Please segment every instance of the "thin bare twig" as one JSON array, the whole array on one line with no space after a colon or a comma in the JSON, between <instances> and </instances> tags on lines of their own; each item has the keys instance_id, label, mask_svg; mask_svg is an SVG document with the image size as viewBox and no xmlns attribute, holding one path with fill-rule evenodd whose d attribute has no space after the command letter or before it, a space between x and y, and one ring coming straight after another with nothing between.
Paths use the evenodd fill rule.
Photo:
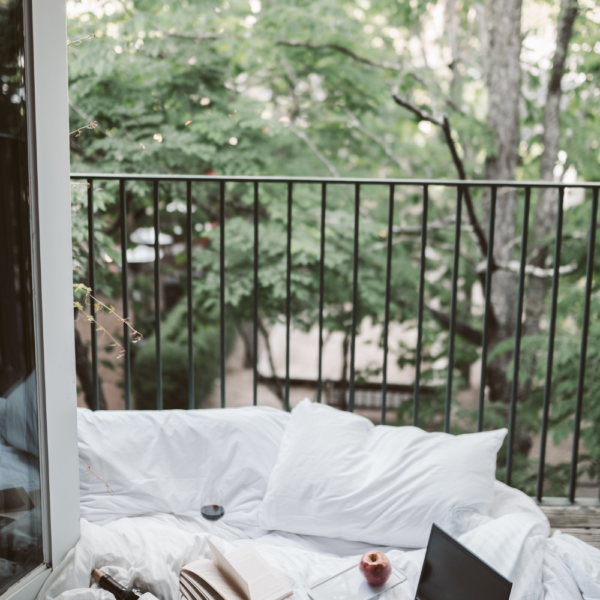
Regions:
<instances>
[{"instance_id":1,"label":"thin bare twig","mask_svg":"<svg viewBox=\"0 0 600 600\"><path fill-rule=\"evenodd\" d=\"M79 461L86 469L89 473L95 477L105 485L110 496L114 496L115 495L113 490L112 489L104 480L91 470L91 466L85 465L79 458Z\"/></svg>"},{"instance_id":2,"label":"thin bare twig","mask_svg":"<svg viewBox=\"0 0 600 600\"><path fill-rule=\"evenodd\" d=\"M132 343L138 343L144 336L139 332L130 324L128 320L118 315L112 305L108 306L96 298L91 293L91 289L83 284L79 283L73 285L75 292L84 292L86 296L85 303L90 305L93 300L95 311L102 309L106 310L110 314L114 315L118 323L122 323L128 327L131 332ZM120 351L116 358L119 359L125 356L125 349L112 335L104 326L100 325L96 319L86 311L80 301L74 300L74 308L76 308L85 315L87 321L95 323L97 327L97 330L108 336L112 342L112 347L118 347Z\"/></svg>"},{"instance_id":3,"label":"thin bare twig","mask_svg":"<svg viewBox=\"0 0 600 600\"><path fill-rule=\"evenodd\" d=\"M67 47L72 46L77 46L82 45L83 41L95 38L95 34L90 34L90 35L78 39L73 41L67 41Z\"/></svg>"},{"instance_id":4,"label":"thin bare twig","mask_svg":"<svg viewBox=\"0 0 600 600\"><path fill-rule=\"evenodd\" d=\"M69 105L72 109L75 112L84 119L89 122L96 123L96 128L102 133L109 138L108 132L100 125L80 108L69 98Z\"/></svg>"},{"instance_id":5,"label":"thin bare twig","mask_svg":"<svg viewBox=\"0 0 600 600\"><path fill-rule=\"evenodd\" d=\"M93 121L88 124L88 125L80 127L69 134L70 135L76 134L75 135L76 138L80 136L83 130L88 129L95 129L99 126L97 121Z\"/></svg>"}]
</instances>

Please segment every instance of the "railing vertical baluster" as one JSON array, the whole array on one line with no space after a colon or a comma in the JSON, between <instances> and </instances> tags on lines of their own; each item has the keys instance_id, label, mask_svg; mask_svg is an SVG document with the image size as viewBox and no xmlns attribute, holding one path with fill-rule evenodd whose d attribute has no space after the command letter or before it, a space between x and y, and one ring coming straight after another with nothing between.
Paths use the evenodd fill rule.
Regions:
<instances>
[{"instance_id":1,"label":"railing vertical baluster","mask_svg":"<svg viewBox=\"0 0 600 600\"><path fill-rule=\"evenodd\" d=\"M258 182L254 182L254 257L253 266L254 276L253 281L254 311L253 318L254 318L253 327L253 405L257 406L258 364L258 315L259 293L259 280L258 276L259 270L259 189Z\"/></svg>"},{"instance_id":2,"label":"railing vertical baluster","mask_svg":"<svg viewBox=\"0 0 600 600\"><path fill-rule=\"evenodd\" d=\"M154 229L154 249L155 253L154 264L154 284L155 306L155 333L156 355L156 374L157 396L157 410L162 410L163 406L162 387L162 364L161 341L161 299L160 266L160 248L159 193L159 181L155 179L153 183Z\"/></svg>"},{"instance_id":3,"label":"railing vertical baluster","mask_svg":"<svg viewBox=\"0 0 600 600\"><path fill-rule=\"evenodd\" d=\"M385 425L386 421L387 405L387 372L388 352L389 322L389 312L391 277L392 255L392 245L394 202L395 186L391 184L389 190L388 223L387 241L385 297L383 341L383 357L382 380L382 397L381 424Z\"/></svg>"},{"instance_id":4,"label":"railing vertical baluster","mask_svg":"<svg viewBox=\"0 0 600 600\"><path fill-rule=\"evenodd\" d=\"M523 303L525 286L525 270L526 266L529 224L530 200L531 190L528 186L525 190L525 195L523 219L523 227L521 241L521 250L519 276L517 310L515 330L515 338L513 356L513 374L511 390L509 426L507 448L506 481L507 485L511 485L512 479L514 442L516 423L516 411L518 396L518 377L519 373L522 324Z\"/></svg>"},{"instance_id":5,"label":"railing vertical baluster","mask_svg":"<svg viewBox=\"0 0 600 600\"><path fill-rule=\"evenodd\" d=\"M563 212L564 200L564 188L560 186L556 222L556 232L554 258L554 266L552 290L551 309L547 361L543 405L542 429L540 443L540 455L538 469L537 491L536 496L538 501L542 501L545 469L545 461L551 392L556 323L557 303L559 283L559 274L562 240Z\"/></svg>"},{"instance_id":6,"label":"railing vertical baluster","mask_svg":"<svg viewBox=\"0 0 600 600\"><path fill-rule=\"evenodd\" d=\"M325 248L326 207L326 197L327 191L325 182L322 186L321 211L321 227L319 275L319 332L318 365L317 402L321 404L322 398L322 362L323 340L323 318L324 296L324 270Z\"/></svg>"},{"instance_id":7,"label":"railing vertical baluster","mask_svg":"<svg viewBox=\"0 0 600 600\"><path fill-rule=\"evenodd\" d=\"M494 258L493 254L494 250L495 223L497 195L497 189L495 186L491 188L491 197L488 230L488 242L486 268L485 289L485 302L482 341L481 366L478 414L478 420L477 431L482 432L484 423L484 406L487 371L488 340L491 297L491 288L494 265Z\"/></svg>"},{"instance_id":8,"label":"railing vertical baluster","mask_svg":"<svg viewBox=\"0 0 600 600\"><path fill-rule=\"evenodd\" d=\"M194 409L195 405L194 396L194 360L193 337L193 300L192 277L192 197L192 182L187 180L186 191L186 206L187 220L186 239L187 261L186 269L187 275L187 306L188 312L187 316L188 338L188 410Z\"/></svg>"},{"instance_id":9,"label":"railing vertical baluster","mask_svg":"<svg viewBox=\"0 0 600 600\"><path fill-rule=\"evenodd\" d=\"M119 179L119 195L121 226L121 249L122 271L122 290L123 312L124 323L123 326L124 366L124 389L125 409L130 411L131 405L131 373L130 340L129 330L126 323L129 318L128 285L128 273L127 250L128 243L126 193L125 188L125 180Z\"/></svg>"},{"instance_id":10,"label":"railing vertical baluster","mask_svg":"<svg viewBox=\"0 0 600 600\"><path fill-rule=\"evenodd\" d=\"M421 224L421 240L420 263L419 289L418 300L418 332L415 361L415 381L413 405L413 426L418 426L420 384L422 352L423 317L426 262L427 229L428 215L428 185L423 186L423 200Z\"/></svg>"},{"instance_id":11,"label":"railing vertical baluster","mask_svg":"<svg viewBox=\"0 0 600 600\"><path fill-rule=\"evenodd\" d=\"M221 180L220 186L219 217L220 221L219 225L220 229L220 353L221 371L220 375L221 391L221 408L225 408L226 404L226 362L225 317L225 182Z\"/></svg>"},{"instance_id":12,"label":"railing vertical baluster","mask_svg":"<svg viewBox=\"0 0 600 600\"><path fill-rule=\"evenodd\" d=\"M348 411L353 413L354 407L355 385L355 358L356 336L358 305L358 289L359 237L360 194L360 184L355 184L354 229L353 260L353 273L351 335L351 354L350 363L349 390Z\"/></svg>"},{"instance_id":13,"label":"railing vertical baluster","mask_svg":"<svg viewBox=\"0 0 600 600\"><path fill-rule=\"evenodd\" d=\"M287 211L287 233L286 262L286 361L285 400L285 410L290 412L290 373L289 369L290 361L290 338L291 316L291 277L292 255L291 251L292 231L292 211L293 189L293 184L288 182Z\"/></svg>"},{"instance_id":14,"label":"railing vertical baluster","mask_svg":"<svg viewBox=\"0 0 600 600\"><path fill-rule=\"evenodd\" d=\"M583 395L584 391L587 350L591 296L592 289L597 219L598 199L598 188L593 190L589 237L586 273L586 282L581 343L576 402L576 408L574 418L574 428L570 477L569 490L569 501L574 504L577 482L577 469L582 412Z\"/></svg>"},{"instance_id":15,"label":"railing vertical baluster","mask_svg":"<svg viewBox=\"0 0 600 600\"><path fill-rule=\"evenodd\" d=\"M451 300L451 307L449 329L449 346L448 369L445 410L444 431L448 434L450 427L453 377L455 346L456 313L457 305L457 287L459 272L460 242L461 232L462 204L463 188L459 187L457 191L457 197L453 265L452 287Z\"/></svg>"},{"instance_id":16,"label":"railing vertical baluster","mask_svg":"<svg viewBox=\"0 0 600 600\"><path fill-rule=\"evenodd\" d=\"M96 297L95 272L95 248L94 225L93 186L94 180L90 178L87 180L88 186L88 257L89 283L92 296ZM90 323L91 327L92 374L93 400L93 410L99 410L99 386L98 363L97 328L95 321L96 316L95 301L90 302L90 309L91 315L94 320Z\"/></svg>"}]
</instances>

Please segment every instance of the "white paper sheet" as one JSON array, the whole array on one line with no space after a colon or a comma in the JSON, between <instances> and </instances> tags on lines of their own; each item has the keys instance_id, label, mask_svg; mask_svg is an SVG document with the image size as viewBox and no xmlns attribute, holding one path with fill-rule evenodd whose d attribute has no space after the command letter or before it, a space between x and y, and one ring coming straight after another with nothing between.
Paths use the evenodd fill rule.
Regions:
<instances>
[{"instance_id":1,"label":"white paper sheet","mask_svg":"<svg viewBox=\"0 0 600 600\"><path fill-rule=\"evenodd\" d=\"M389 579L384 585L374 586L369 585L361 573L358 564L309 589L308 593L312 600L373 600L385 592L406 581L406 575L393 570Z\"/></svg>"}]
</instances>

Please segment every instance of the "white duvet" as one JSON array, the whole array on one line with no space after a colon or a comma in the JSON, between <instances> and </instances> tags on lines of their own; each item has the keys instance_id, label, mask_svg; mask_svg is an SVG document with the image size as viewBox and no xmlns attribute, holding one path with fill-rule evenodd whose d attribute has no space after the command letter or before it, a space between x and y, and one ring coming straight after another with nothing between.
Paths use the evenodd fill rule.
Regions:
<instances>
[{"instance_id":1,"label":"white duvet","mask_svg":"<svg viewBox=\"0 0 600 600\"><path fill-rule=\"evenodd\" d=\"M40 592L39 599L58 600L113 600L113 595L97 588L90 588L90 573L93 568L101 568L124 584L136 583L147 587L161 600L179 600L178 577L182 566L201 557L209 557L207 535L224 552L248 543L253 544L293 587L295 599L307 600L307 588L354 563L370 547L364 544L319 537L241 529L222 522L210 523L199 517L177 517L166 513L117 519L109 524L97 525L81 519L81 540L56 569ZM494 501L489 516L474 515L460 541L514 583L511 600L600 600L600 551L570 536L556 532L549 538L549 525L544 515L527 495L496 482ZM381 596L382 600L413 600L425 551L386 548L386 552L395 566L407 575L407 581Z\"/></svg>"}]
</instances>

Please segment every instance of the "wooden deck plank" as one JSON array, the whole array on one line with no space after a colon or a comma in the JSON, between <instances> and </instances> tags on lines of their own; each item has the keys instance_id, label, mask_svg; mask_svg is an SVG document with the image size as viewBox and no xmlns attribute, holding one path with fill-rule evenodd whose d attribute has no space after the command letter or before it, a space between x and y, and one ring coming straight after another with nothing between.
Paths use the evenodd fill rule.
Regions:
<instances>
[{"instance_id":1,"label":"wooden deck plank","mask_svg":"<svg viewBox=\"0 0 600 600\"><path fill-rule=\"evenodd\" d=\"M595 530L581 529L577 528L571 529L559 528L562 533L571 535L579 539L596 548L600 549L600 530Z\"/></svg>"},{"instance_id":2,"label":"wooden deck plank","mask_svg":"<svg viewBox=\"0 0 600 600\"><path fill-rule=\"evenodd\" d=\"M560 507L554 506L542 506L541 508L548 518L553 528L575 528L600 529L600 507L596 506L564 506Z\"/></svg>"},{"instance_id":3,"label":"wooden deck plank","mask_svg":"<svg viewBox=\"0 0 600 600\"><path fill-rule=\"evenodd\" d=\"M600 549L600 506L541 506L540 508L546 515L549 520L552 530L558 529L562 532L578 538L594 547Z\"/></svg>"}]
</instances>

